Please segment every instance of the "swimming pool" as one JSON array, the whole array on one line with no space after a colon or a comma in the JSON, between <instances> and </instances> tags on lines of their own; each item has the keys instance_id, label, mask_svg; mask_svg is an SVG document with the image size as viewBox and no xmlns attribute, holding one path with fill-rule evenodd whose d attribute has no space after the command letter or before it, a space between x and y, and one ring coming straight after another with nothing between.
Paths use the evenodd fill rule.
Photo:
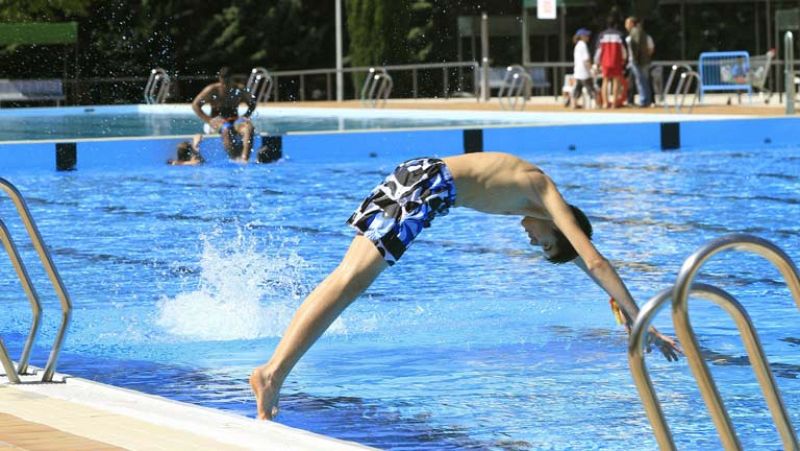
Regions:
<instances>
[{"instance_id":1,"label":"swimming pool","mask_svg":"<svg viewBox=\"0 0 800 451\"><path fill-rule=\"evenodd\" d=\"M614 324L605 296L574 267L553 267L531 250L517 218L490 217L457 208L423 233L400 263L384 273L300 362L283 389L281 423L386 449L656 449L656 445L627 367L625 333ZM287 159L272 165L211 164L204 167L83 170L64 173L30 170L3 174L24 193L76 306L60 365L60 372L251 416L256 410L246 381L251 368L268 358L301 298L337 263L353 234L344 222L365 195L399 160L383 154L359 161L321 162ZM749 232L778 243L798 263L800 251L800 200L800 147L774 149L566 154L519 152L551 173L569 201L581 206L594 222L597 245L615 264L640 305L672 282L683 259L706 241L730 232ZM800 424L800 340L796 309L776 270L754 256L724 255L705 266L704 278L736 294L748 309L759 332L795 426ZM691 316L745 449L781 447L732 321L710 303L694 302ZM715 432L685 361L673 365L650 355L649 368L679 449L719 448ZM30 320L27 303L6 259L0 265L3 340L17 357ZM11 229L47 306L39 346L50 343L57 325L56 300L7 199L1 199L0 213ZM658 328L672 332L666 311L655 321ZM47 349L37 347L32 363L43 365Z\"/></svg>"},{"instance_id":2,"label":"swimming pool","mask_svg":"<svg viewBox=\"0 0 800 451\"><path fill-rule=\"evenodd\" d=\"M362 130L384 130L525 125L591 123L624 123L650 121L720 119L719 115L690 115L652 114L648 115L588 113L581 115L553 112L529 112L426 110L380 110L349 108L338 108L278 107L267 104L259 107L253 117L256 131L263 134L278 135L301 132L332 132ZM0 141L39 140L68 140L92 138L170 136L195 134L202 130L202 124L186 103L165 105L142 105L12 109L0 110Z\"/></svg>"}]
</instances>

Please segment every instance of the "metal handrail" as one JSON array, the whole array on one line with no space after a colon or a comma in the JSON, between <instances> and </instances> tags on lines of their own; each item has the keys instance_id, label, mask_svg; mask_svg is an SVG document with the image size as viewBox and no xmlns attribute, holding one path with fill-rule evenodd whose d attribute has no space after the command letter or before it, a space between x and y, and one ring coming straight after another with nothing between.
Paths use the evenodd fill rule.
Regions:
<instances>
[{"instance_id":1,"label":"metal handrail","mask_svg":"<svg viewBox=\"0 0 800 451\"><path fill-rule=\"evenodd\" d=\"M151 72L144 90L144 99L147 104L161 104L165 102L169 94L169 88L171 83L171 79L164 69L160 68L153 68Z\"/></svg>"},{"instance_id":2,"label":"metal handrail","mask_svg":"<svg viewBox=\"0 0 800 451\"><path fill-rule=\"evenodd\" d=\"M786 450L798 450L798 442L754 327L746 311L736 299L723 290L708 285L692 283L698 271L709 258L718 253L731 249L752 252L764 257L778 268L788 285L796 304L800 309L800 280L797 269L789 257L779 248L770 242L754 236L742 234L733 234L711 242L694 253L683 263L674 287L658 294L643 306L632 330L628 353L632 374L658 443L661 449L675 450L675 446L646 369L643 354L646 333L654 317L667 300L672 299L672 316L677 335L683 346L688 362L726 450L740 450L741 446L723 402L700 352L698 343L688 317L688 299L690 292L706 297L724 308L733 318L739 331L776 426Z\"/></svg>"},{"instance_id":3,"label":"metal handrail","mask_svg":"<svg viewBox=\"0 0 800 451\"><path fill-rule=\"evenodd\" d=\"M693 71L692 67L687 64L673 64L671 70L670 74L668 78L665 86L663 90L661 100L664 105L665 110L669 109L667 97L674 81L677 73L682 68L685 72L689 72ZM677 103L677 91L674 98L676 105Z\"/></svg>"},{"instance_id":4,"label":"metal handrail","mask_svg":"<svg viewBox=\"0 0 800 451\"><path fill-rule=\"evenodd\" d=\"M700 89L701 79L698 73L694 71L689 71L681 74L681 79L676 89L675 96L675 113L680 112L685 103L686 96L691 86L691 81L693 78L696 82L695 87L695 92L693 97L691 106L689 108L689 113L691 113L698 99L698 93ZM680 102L678 102L678 97L680 94Z\"/></svg>"},{"instance_id":5,"label":"metal handrail","mask_svg":"<svg viewBox=\"0 0 800 451\"><path fill-rule=\"evenodd\" d=\"M24 199L15 186L5 179L0 178L0 188L7 194L14 204L32 242L34 248L38 255L59 299L62 310L62 317L49 358L45 366L41 381L46 382L52 381L59 354L65 338L72 311L72 305L68 293L47 249L44 245L41 235L32 217Z\"/></svg>"},{"instance_id":6,"label":"metal handrail","mask_svg":"<svg viewBox=\"0 0 800 451\"><path fill-rule=\"evenodd\" d=\"M246 90L250 92L256 99L257 103L265 102L269 100L273 87L273 79L269 72L264 67L257 67L252 69L252 70L246 85Z\"/></svg>"},{"instance_id":7,"label":"metal handrail","mask_svg":"<svg viewBox=\"0 0 800 451\"><path fill-rule=\"evenodd\" d=\"M787 31L784 37L785 60L784 73L786 103L785 110L786 115L793 115L795 112L795 74L793 70L794 62L794 46L793 35L791 31Z\"/></svg>"},{"instance_id":8,"label":"metal handrail","mask_svg":"<svg viewBox=\"0 0 800 451\"><path fill-rule=\"evenodd\" d=\"M498 99L502 108L507 109L516 110L518 105L523 110L530 95L533 84L532 78L522 65L513 65L507 67L503 83L498 92ZM521 104L518 98L522 99Z\"/></svg>"},{"instance_id":9,"label":"metal handrail","mask_svg":"<svg viewBox=\"0 0 800 451\"><path fill-rule=\"evenodd\" d=\"M384 68L370 68L361 90L360 97L362 104L373 107L381 106L385 105L393 87L393 82L392 78Z\"/></svg>"},{"instance_id":10,"label":"metal handrail","mask_svg":"<svg viewBox=\"0 0 800 451\"><path fill-rule=\"evenodd\" d=\"M0 239L10 259L30 303L33 317L31 327L20 357L16 371L14 371L10 358L4 347L0 346L0 357L9 379L13 383L19 383L19 374L26 374L28 369L28 364L31 350L41 322L41 305L38 294L33 285L15 244L4 222L0 219Z\"/></svg>"}]
</instances>

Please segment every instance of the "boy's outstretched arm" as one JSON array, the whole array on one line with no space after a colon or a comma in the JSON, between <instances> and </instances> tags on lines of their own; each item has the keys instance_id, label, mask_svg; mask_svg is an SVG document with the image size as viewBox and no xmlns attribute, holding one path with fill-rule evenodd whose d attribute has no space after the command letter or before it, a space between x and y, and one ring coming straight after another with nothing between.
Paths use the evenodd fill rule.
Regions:
<instances>
[{"instance_id":1,"label":"boy's outstretched arm","mask_svg":"<svg viewBox=\"0 0 800 451\"><path fill-rule=\"evenodd\" d=\"M544 205L553 219L555 226L560 230L575 249L579 256L575 261L577 265L587 273L593 281L618 302L622 309L626 318L628 332L639 313L639 309L630 293L612 265L597 249L579 226L569 206L564 200L552 181L548 179L538 188ZM674 340L659 333L654 328L650 330L653 341L669 361L676 360L681 352Z\"/></svg>"},{"instance_id":2,"label":"boy's outstretched arm","mask_svg":"<svg viewBox=\"0 0 800 451\"><path fill-rule=\"evenodd\" d=\"M654 344L656 345L668 361L676 361L682 352L675 340L659 332L656 328L651 326L649 330L648 347L649 352L649 345ZM622 312L625 319L625 325L626 331L630 334L632 330L634 321L638 315L639 309L630 295L625 299L630 302L623 302L614 298L622 308ZM601 282L589 270L581 257L579 257L574 260L575 265L582 269L588 276L594 280L596 284L602 288L608 293ZM620 280L624 288L624 283ZM632 317L631 312L635 312Z\"/></svg>"}]
</instances>

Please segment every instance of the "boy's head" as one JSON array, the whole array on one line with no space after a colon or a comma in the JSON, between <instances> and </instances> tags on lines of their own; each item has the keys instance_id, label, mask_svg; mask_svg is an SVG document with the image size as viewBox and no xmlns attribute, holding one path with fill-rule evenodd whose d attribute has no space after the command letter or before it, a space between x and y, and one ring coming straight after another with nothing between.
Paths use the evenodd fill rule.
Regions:
<instances>
[{"instance_id":1,"label":"boy's head","mask_svg":"<svg viewBox=\"0 0 800 451\"><path fill-rule=\"evenodd\" d=\"M221 83L225 86L233 86L232 73L228 67L221 67L218 73L218 78L220 83Z\"/></svg>"},{"instance_id":2,"label":"boy's head","mask_svg":"<svg viewBox=\"0 0 800 451\"><path fill-rule=\"evenodd\" d=\"M177 161L191 161L194 153L191 143L187 141L185 141L178 144L177 149Z\"/></svg>"},{"instance_id":3,"label":"boy's head","mask_svg":"<svg viewBox=\"0 0 800 451\"><path fill-rule=\"evenodd\" d=\"M552 221L530 217L525 217L522 221L523 226L531 239L531 244L541 246L545 254L548 261L559 264L569 262L573 260L578 256L577 252L569 241L560 230L555 227ZM575 218L578 225L590 240L593 232L591 224L585 214L577 207L570 205L571 211Z\"/></svg>"},{"instance_id":4,"label":"boy's head","mask_svg":"<svg viewBox=\"0 0 800 451\"><path fill-rule=\"evenodd\" d=\"M547 258L551 263L558 264L566 263L571 261L578 257L577 252L569 241L559 229L555 228L553 229L556 241L556 252ZM576 222L590 240L593 233L592 225L586 215L577 207L570 205L571 210Z\"/></svg>"}]
</instances>

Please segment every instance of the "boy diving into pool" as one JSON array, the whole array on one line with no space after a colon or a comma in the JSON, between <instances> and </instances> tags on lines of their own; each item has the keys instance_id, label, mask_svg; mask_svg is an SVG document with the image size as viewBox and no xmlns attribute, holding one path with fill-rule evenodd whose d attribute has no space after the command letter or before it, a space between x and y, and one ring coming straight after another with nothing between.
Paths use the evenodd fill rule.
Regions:
<instances>
[{"instance_id":1,"label":"boy diving into pool","mask_svg":"<svg viewBox=\"0 0 800 451\"><path fill-rule=\"evenodd\" d=\"M555 263L575 262L589 277L620 304L628 332L639 310L633 298L613 267L591 242L592 227L585 215L577 208L566 202L551 179L538 167L509 153L472 153L440 159L424 158L406 161L373 190L347 222L356 229L356 235L338 267L313 290L298 309L269 361L252 372L249 381L257 399L258 419L272 419L277 413L280 388L291 370L303 355L343 311L388 267L396 263L423 228L430 226L435 217L446 215L451 207L465 207L489 214L522 216L522 224L534 246L540 246L549 261ZM651 328L649 337L669 361L677 360L680 351L675 341Z\"/></svg>"}]
</instances>

